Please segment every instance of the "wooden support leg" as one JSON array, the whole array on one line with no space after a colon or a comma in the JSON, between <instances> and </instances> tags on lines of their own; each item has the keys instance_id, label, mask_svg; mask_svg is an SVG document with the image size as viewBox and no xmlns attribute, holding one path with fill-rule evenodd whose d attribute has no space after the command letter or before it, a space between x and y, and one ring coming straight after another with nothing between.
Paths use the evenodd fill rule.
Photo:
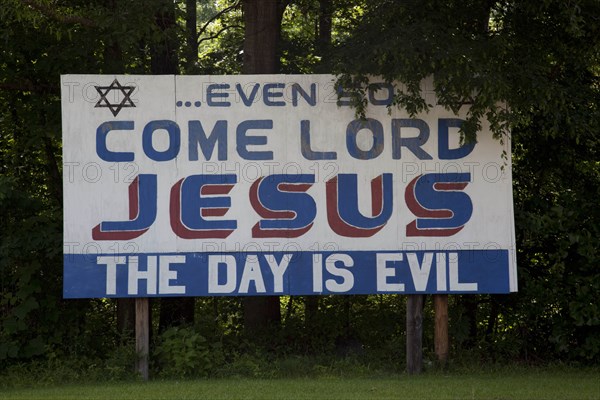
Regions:
<instances>
[{"instance_id":1,"label":"wooden support leg","mask_svg":"<svg viewBox=\"0 0 600 400\"><path fill-rule=\"evenodd\" d=\"M436 357L439 363L443 366L447 363L449 352L448 323L448 295L442 294L433 296L435 315L434 341Z\"/></svg>"},{"instance_id":2,"label":"wooden support leg","mask_svg":"<svg viewBox=\"0 0 600 400\"><path fill-rule=\"evenodd\" d=\"M144 381L149 380L149 298L136 298L135 307L136 311L135 316L136 354L137 354L136 363L136 370L141 376Z\"/></svg>"},{"instance_id":3,"label":"wooden support leg","mask_svg":"<svg viewBox=\"0 0 600 400\"><path fill-rule=\"evenodd\" d=\"M423 362L422 340L423 328L423 311L424 295L407 295L406 318L406 323L407 335L406 339L407 363L407 372L410 374L419 374L422 372Z\"/></svg>"}]
</instances>

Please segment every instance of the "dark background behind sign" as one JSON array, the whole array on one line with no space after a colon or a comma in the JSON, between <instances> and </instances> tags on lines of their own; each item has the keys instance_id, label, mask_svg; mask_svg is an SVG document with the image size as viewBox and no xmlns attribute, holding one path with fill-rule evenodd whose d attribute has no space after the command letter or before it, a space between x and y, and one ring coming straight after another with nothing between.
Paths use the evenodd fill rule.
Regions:
<instances>
[{"instance_id":1,"label":"dark background behind sign","mask_svg":"<svg viewBox=\"0 0 600 400\"><path fill-rule=\"evenodd\" d=\"M279 73L330 72L335 64L351 70L416 79L434 72L440 75L441 87L464 95L476 88L483 90L485 101L508 100L518 122L513 130L516 227L519 246L520 292L516 295L457 296L450 298L452 350L470 350L486 359L533 360L574 360L597 363L600 352L596 300L599 296L597 239L600 215L598 211L598 108L597 63L598 2L588 1L582 3L525 1L518 0L488 5L479 2L405 3L392 1L336 3L335 7L319 7L322 1L288 5L284 10L277 56ZM243 69L244 23L239 2L225 2L219 9L201 5L196 16L200 55L196 57L192 41L175 26L174 4L115 1L89 7L80 2L62 1L52 7L36 2L7 1L0 14L2 34L0 96L3 106L0 112L0 247L2 313L0 325L2 367L29 360L84 354L102 359L114 348L116 323L126 327L127 307L99 300L62 301L62 210L61 204L59 73L238 73ZM311 320L329 327L319 343L333 345L339 332L348 332L387 355L402 351L395 343L403 328L389 322L403 320L403 298L372 296L322 298L318 307L306 301L306 322L302 298L284 304L282 329L293 335L293 343L308 343L303 326L311 326ZM238 331L242 319L224 318L242 313L238 300L221 299L216 303L220 317L215 325L218 332ZM197 302L197 322L215 319L212 298ZM222 10L216 20L223 24L199 29ZM155 16L169 9L164 19ZM267 49L274 41L261 41Z\"/></svg>"}]
</instances>

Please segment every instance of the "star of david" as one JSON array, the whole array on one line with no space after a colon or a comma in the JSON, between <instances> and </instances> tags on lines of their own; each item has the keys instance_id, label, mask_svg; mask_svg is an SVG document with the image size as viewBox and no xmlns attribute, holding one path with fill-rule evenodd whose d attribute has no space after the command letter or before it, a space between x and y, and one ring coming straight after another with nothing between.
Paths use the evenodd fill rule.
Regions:
<instances>
[{"instance_id":1,"label":"star of david","mask_svg":"<svg viewBox=\"0 0 600 400\"><path fill-rule=\"evenodd\" d=\"M122 108L131 107L136 107L130 97L134 90L136 86L122 86L116 78L109 86L95 86L96 90L100 95L100 100L96 103L95 108L109 108L115 118ZM120 91L123 96L122 100L118 103L112 103L107 99L107 95L112 91Z\"/></svg>"}]
</instances>

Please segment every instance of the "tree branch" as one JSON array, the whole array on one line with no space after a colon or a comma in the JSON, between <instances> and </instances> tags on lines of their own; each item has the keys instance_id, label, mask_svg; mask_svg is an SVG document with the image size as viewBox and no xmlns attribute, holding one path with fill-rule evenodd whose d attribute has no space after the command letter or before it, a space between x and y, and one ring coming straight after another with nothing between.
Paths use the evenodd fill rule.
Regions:
<instances>
[{"instance_id":1,"label":"tree branch","mask_svg":"<svg viewBox=\"0 0 600 400\"><path fill-rule=\"evenodd\" d=\"M213 35L203 38L198 41L198 45L199 45L204 41L215 39L224 31L231 28L244 28L240 25L230 25L232 26L228 26L224 27L218 31L218 32Z\"/></svg>"},{"instance_id":2,"label":"tree branch","mask_svg":"<svg viewBox=\"0 0 600 400\"><path fill-rule=\"evenodd\" d=\"M209 25L217 19L223 15L234 9L238 8L241 4L241 1L239 1L234 4L222 10L209 19L198 31L197 34L197 40L198 46L203 40L204 42L204 39L200 40L200 38L205 31L207 30Z\"/></svg>"}]
</instances>

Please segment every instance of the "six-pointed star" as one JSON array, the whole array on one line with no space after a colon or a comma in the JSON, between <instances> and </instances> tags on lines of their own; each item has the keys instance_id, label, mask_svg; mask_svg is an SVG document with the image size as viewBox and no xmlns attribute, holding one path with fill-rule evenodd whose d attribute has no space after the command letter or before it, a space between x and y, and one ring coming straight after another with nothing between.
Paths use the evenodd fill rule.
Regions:
<instances>
[{"instance_id":1,"label":"six-pointed star","mask_svg":"<svg viewBox=\"0 0 600 400\"><path fill-rule=\"evenodd\" d=\"M104 107L109 108L115 118L122 108L129 107L136 107L130 97L133 92L135 88L134 86L122 86L116 78L109 86L95 86L96 90L101 96L98 102L96 103L95 108ZM122 93L123 97L120 103L112 103L107 99L107 95L113 90L117 90Z\"/></svg>"}]
</instances>

